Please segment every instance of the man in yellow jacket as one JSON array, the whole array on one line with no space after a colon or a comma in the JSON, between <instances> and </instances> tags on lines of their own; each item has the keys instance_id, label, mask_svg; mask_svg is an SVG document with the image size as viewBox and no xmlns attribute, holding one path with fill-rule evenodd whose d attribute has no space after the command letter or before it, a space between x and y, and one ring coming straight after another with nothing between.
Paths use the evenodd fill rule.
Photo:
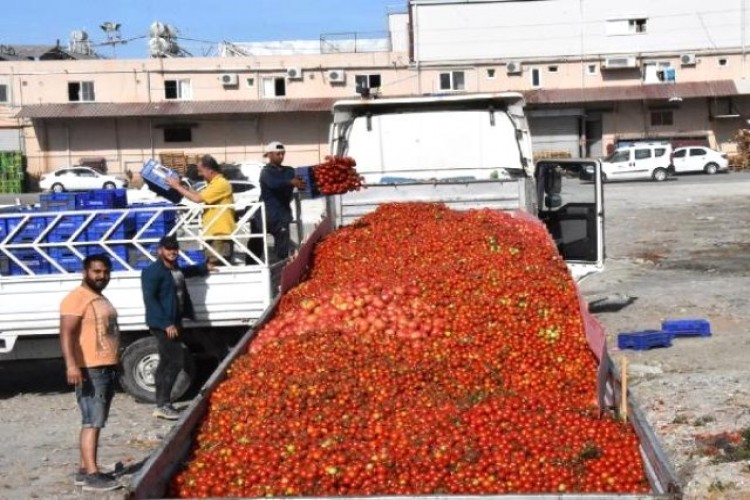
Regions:
<instances>
[{"instance_id":1,"label":"man in yellow jacket","mask_svg":"<svg viewBox=\"0 0 750 500\"><path fill-rule=\"evenodd\" d=\"M209 262L215 265L225 264L216 256L219 255L227 261L231 261L233 249L232 241L226 238L235 231L235 216L234 209L230 207L223 207L218 205L234 205L234 199L231 185L221 173L221 168L216 160L210 155L205 155L200 158L197 166L198 174L206 180L207 186L202 191L198 192L183 187L177 178L167 178L167 183L184 197L194 202L217 206L205 209L202 219L203 234L207 236L213 250L206 249L206 257Z\"/></svg>"}]
</instances>

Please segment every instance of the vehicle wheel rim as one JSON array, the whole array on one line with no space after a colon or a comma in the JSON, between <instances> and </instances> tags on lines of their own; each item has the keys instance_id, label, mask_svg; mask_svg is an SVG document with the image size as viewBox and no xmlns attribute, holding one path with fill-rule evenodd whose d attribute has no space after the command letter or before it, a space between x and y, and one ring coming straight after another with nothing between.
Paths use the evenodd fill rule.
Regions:
<instances>
[{"instance_id":1,"label":"vehicle wheel rim","mask_svg":"<svg viewBox=\"0 0 750 500\"><path fill-rule=\"evenodd\" d=\"M159 360L159 354L149 354L140 359L133 369L134 380L139 387L148 391L153 391L155 384L155 373Z\"/></svg>"},{"instance_id":2,"label":"vehicle wheel rim","mask_svg":"<svg viewBox=\"0 0 750 500\"><path fill-rule=\"evenodd\" d=\"M660 170L660 171L655 172L654 176L656 181L662 181L666 179L666 176L665 172Z\"/></svg>"},{"instance_id":3,"label":"vehicle wheel rim","mask_svg":"<svg viewBox=\"0 0 750 500\"><path fill-rule=\"evenodd\" d=\"M706 168L706 173L711 174L712 174L716 173L717 169L715 165L711 164L709 164Z\"/></svg>"},{"instance_id":4,"label":"vehicle wheel rim","mask_svg":"<svg viewBox=\"0 0 750 500\"><path fill-rule=\"evenodd\" d=\"M116 186L114 184L110 183L105 183L104 185L104 189L115 189Z\"/></svg>"},{"instance_id":5,"label":"vehicle wheel rim","mask_svg":"<svg viewBox=\"0 0 750 500\"><path fill-rule=\"evenodd\" d=\"M52 191L56 193L59 193L63 191L63 187L61 185L57 184L52 187Z\"/></svg>"}]
</instances>

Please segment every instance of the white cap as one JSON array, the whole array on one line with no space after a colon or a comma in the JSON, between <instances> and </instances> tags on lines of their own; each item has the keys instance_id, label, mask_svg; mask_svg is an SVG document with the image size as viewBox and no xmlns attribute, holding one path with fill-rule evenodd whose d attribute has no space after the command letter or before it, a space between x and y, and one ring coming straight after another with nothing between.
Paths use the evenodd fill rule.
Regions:
<instances>
[{"instance_id":1,"label":"white cap","mask_svg":"<svg viewBox=\"0 0 750 500\"><path fill-rule=\"evenodd\" d=\"M265 146L263 156L267 156L269 153L274 152L285 152L285 148L283 144L281 142L277 141L272 141Z\"/></svg>"}]
</instances>

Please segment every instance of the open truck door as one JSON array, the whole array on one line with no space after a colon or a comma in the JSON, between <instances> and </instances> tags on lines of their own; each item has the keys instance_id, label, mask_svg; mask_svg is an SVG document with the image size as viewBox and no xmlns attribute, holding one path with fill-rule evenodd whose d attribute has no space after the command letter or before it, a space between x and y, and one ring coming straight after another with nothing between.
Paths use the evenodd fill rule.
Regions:
<instances>
[{"instance_id":1,"label":"open truck door","mask_svg":"<svg viewBox=\"0 0 750 500\"><path fill-rule=\"evenodd\" d=\"M556 244L559 252L567 262L573 276L578 281L591 274L599 271L603 268L605 255L604 244L604 221L603 196L600 161L588 159L550 159L537 161L535 171L538 207L538 217L546 225Z\"/></svg>"}]
</instances>

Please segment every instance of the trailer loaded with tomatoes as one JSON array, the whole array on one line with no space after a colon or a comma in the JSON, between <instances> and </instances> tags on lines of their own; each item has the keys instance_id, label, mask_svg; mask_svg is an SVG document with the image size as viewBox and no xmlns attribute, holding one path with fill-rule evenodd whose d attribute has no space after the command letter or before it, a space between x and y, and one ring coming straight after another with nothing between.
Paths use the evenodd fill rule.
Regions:
<instances>
[{"instance_id":1,"label":"trailer loaded with tomatoes","mask_svg":"<svg viewBox=\"0 0 750 500\"><path fill-rule=\"evenodd\" d=\"M533 165L520 94L345 101L334 106L332 154L358 159L351 189L330 185L333 194L308 201L325 203L327 214L282 273L280 295L207 382L165 442L149 459L130 487L133 498L176 497L429 497L452 495L476 497L553 495L557 497L678 498L681 490L655 436L638 407L622 388L607 351L603 329L583 303L575 281L603 266L603 211L599 162L554 159ZM581 182L577 176L586 166L594 170L594 183ZM461 163L450 157L457 151L468 153Z\"/></svg>"},{"instance_id":2,"label":"trailer loaded with tomatoes","mask_svg":"<svg viewBox=\"0 0 750 500\"><path fill-rule=\"evenodd\" d=\"M625 421L608 409L606 381L596 374L608 364L600 327L581 305L578 289L543 225L526 214L483 210L455 211L434 203L385 204L353 224L328 234L330 222L319 226L320 240L311 239L287 272L305 278L287 290L259 326L249 333L162 447L140 474L133 493L138 499L154 496L203 497L443 495L566 494L597 493L643 495L679 492L656 441L634 407L635 421Z\"/></svg>"}]
</instances>

